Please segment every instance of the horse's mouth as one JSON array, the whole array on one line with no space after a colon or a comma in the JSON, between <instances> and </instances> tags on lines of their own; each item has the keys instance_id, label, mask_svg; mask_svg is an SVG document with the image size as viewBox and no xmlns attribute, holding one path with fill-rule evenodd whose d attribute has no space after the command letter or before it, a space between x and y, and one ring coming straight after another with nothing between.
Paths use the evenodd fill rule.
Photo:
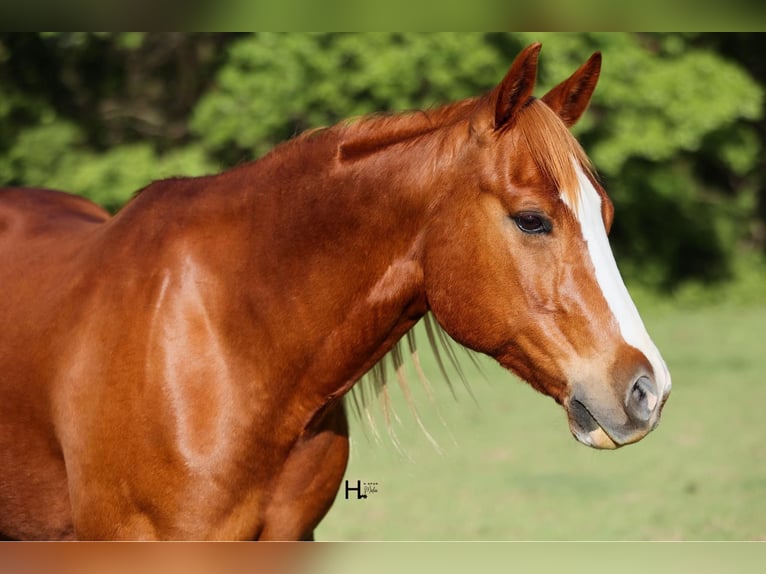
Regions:
<instances>
[{"instance_id":1,"label":"horse's mouth","mask_svg":"<svg viewBox=\"0 0 766 574\"><path fill-rule=\"evenodd\" d=\"M599 423L583 403L578 400L574 399L570 401L568 411L570 429L574 437L580 442L588 446L599 449L615 449L622 445L613 439Z\"/></svg>"}]
</instances>

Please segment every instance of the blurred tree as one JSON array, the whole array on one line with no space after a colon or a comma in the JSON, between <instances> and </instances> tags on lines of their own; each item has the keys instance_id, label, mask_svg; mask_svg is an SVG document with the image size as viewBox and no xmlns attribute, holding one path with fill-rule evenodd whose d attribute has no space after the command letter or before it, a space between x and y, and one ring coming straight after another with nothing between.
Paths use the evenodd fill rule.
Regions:
<instances>
[{"instance_id":1,"label":"blurred tree","mask_svg":"<svg viewBox=\"0 0 766 574\"><path fill-rule=\"evenodd\" d=\"M37 34L0 36L0 183L57 187L82 193L115 210L138 188L158 177L215 171L264 154L274 145L304 130L370 112L429 107L489 90L503 75L516 53L530 41L543 41L539 94L568 75L595 49L605 53L602 78L590 111L575 130L595 163L618 209L612 239L625 274L654 286L669 289L688 279L716 280L728 276L731 262L743 245L763 250L766 241L765 122L763 108L764 65L761 58L765 40L760 35L595 33L495 34L472 33L286 34L259 33L248 35L194 34Z\"/></svg>"},{"instance_id":2,"label":"blurred tree","mask_svg":"<svg viewBox=\"0 0 766 574\"><path fill-rule=\"evenodd\" d=\"M63 189L83 194L112 210L118 209L135 190L159 177L184 174L193 175L213 170L214 166L189 134L187 120L198 98L209 87L212 71L219 66L224 45L235 40L236 36L213 34L164 34L46 33L42 34L3 34L0 38L0 181L4 185L44 186Z\"/></svg>"},{"instance_id":3,"label":"blurred tree","mask_svg":"<svg viewBox=\"0 0 766 574\"><path fill-rule=\"evenodd\" d=\"M766 156L763 146L766 141L766 113L762 112L756 119L732 137L732 144L725 151L727 159L726 163L734 168L730 170L721 169L717 160L713 165L718 167L708 175L727 185L735 194L741 190L752 190L753 198L742 202L746 216L738 222L746 228L745 237L750 245L766 253ZM716 34L711 33L702 35L705 42L723 56L736 61L746 69L754 80L761 86L766 86L766 60L762 57L766 50L766 34L740 34L736 33ZM753 214L754 209L755 218L746 217ZM755 157L751 157L748 152L753 153Z\"/></svg>"},{"instance_id":4,"label":"blurred tree","mask_svg":"<svg viewBox=\"0 0 766 574\"><path fill-rule=\"evenodd\" d=\"M279 142L307 128L333 124L344 118L378 111L401 110L426 107L474 95L492 85L504 63L482 34L414 34L392 33L364 34L288 34L260 33L240 40L230 46L227 60L220 70L215 88L204 96L195 111L191 129L206 141L210 152L229 163L263 153Z\"/></svg>"}]
</instances>

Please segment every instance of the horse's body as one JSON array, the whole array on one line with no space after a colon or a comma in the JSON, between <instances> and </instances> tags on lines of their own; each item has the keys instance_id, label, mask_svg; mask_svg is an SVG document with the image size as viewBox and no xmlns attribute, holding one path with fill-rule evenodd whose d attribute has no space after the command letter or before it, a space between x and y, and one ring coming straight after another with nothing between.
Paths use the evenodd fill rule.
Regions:
<instances>
[{"instance_id":1,"label":"horse's body","mask_svg":"<svg viewBox=\"0 0 766 574\"><path fill-rule=\"evenodd\" d=\"M492 356L566 407L574 436L592 446L613 447L639 440L655 426L671 385L667 370L614 277L602 244L611 221L611 204L588 172L578 147L561 133L581 115L596 84L599 60L595 57L542 100L530 100L539 46L531 46L516 61L501 85L489 95L422 114L369 119L300 136L258 161L212 177L161 181L150 185L113 218L89 201L54 191L15 189L0 190L0 534L14 538L308 539L332 503L345 470L349 444L342 397L428 310L457 341ZM543 156L559 142L571 166L547 164ZM524 122L546 124L537 139Z\"/></svg>"}]
</instances>

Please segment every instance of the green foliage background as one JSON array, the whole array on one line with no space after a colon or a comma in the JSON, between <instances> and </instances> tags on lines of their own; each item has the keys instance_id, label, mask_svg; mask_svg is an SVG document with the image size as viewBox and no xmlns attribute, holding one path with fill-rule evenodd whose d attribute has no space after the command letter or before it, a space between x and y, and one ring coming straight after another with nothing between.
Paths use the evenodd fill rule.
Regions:
<instances>
[{"instance_id":1,"label":"green foliage background","mask_svg":"<svg viewBox=\"0 0 766 574\"><path fill-rule=\"evenodd\" d=\"M543 41L538 94L569 75L595 50L603 51L605 67L590 110L576 131L615 201L617 213L612 239L621 267L631 280L662 290L725 281L743 267L762 264L766 241L766 181L764 96L766 37L759 34L678 33L498 33L230 34L43 33L0 35L0 185L45 186L82 194L116 212L140 187L159 177L211 173L259 157L276 144L308 128L332 124L344 118L372 112L427 107L485 92L498 82L519 50L532 41Z\"/></svg>"}]
</instances>

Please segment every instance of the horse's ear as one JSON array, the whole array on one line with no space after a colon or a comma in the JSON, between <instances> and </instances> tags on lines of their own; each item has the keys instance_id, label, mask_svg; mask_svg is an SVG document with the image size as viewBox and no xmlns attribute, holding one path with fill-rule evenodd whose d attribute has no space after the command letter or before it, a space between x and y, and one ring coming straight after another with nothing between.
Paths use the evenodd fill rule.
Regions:
<instances>
[{"instance_id":1,"label":"horse's ear","mask_svg":"<svg viewBox=\"0 0 766 574\"><path fill-rule=\"evenodd\" d=\"M537 61L541 47L541 43L534 43L523 50L516 58L502 81L493 92L495 108L495 130L505 126L508 122L527 102L532 96L537 74Z\"/></svg>"},{"instance_id":2,"label":"horse's ear","mask_svg":"<svg viewBox=\"0 0 766 574\"><path fill-rule=\"evenodd\" d=\"M601 67L601 52L596 52L570 77L550 90L542 99L551 109L557 113L567 127L570 127L576 123L587 107L598 81Z\"/></svg>"}]
</instances>

